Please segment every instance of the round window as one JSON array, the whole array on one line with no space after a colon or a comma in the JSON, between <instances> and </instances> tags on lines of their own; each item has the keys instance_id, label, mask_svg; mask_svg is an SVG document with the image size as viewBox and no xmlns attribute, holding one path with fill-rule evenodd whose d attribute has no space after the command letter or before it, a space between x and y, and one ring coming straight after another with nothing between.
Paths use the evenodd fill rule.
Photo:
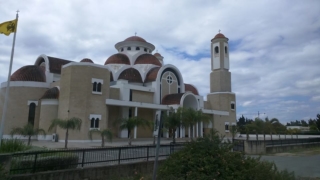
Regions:
<instances>
[{"instance_id":1,"label":"round window","mask_svg":"<svg viewBox=\"0 0 320 180\"><path fill-rule=\"evenodd\" d=\"M168 75L166 79L167 79L167 83L170 84L172 84L173 80L173 79L171 75Z\"/></svg>"}]
</instances>

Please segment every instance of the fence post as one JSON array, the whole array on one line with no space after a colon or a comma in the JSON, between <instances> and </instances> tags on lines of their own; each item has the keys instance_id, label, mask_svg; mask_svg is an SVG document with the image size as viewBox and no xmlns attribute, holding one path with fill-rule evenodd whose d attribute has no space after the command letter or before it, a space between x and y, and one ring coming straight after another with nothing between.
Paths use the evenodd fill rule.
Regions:
<instances>
[{"instance_id":1,"label":"fence post","mask_svg":"<svg viewBox=\"0 0 320 180\"><path fill-rule=\"evenodd\" d=\"M37 172L36 171L36 164L38 153L36 153L35 156L34 164L33 169L33 173Z\"/></svg>"},{"instance_id":2,"label":"fence post","mask_svg":"<svg viewBox=\"0 0 320 180\"><path fill-rule=\"evenodd\" d=\"M81 162L82 167L84 167L84 163L85 155L85 150L82 150L82 154L83 152L82 157L82 164Z\"/></svg>"},{"instance_id":3,"label":"fence post","mask_svg":"<svg viewBox=\"0 0 320 180\"><path fill-rule=\"evenodd\" d=\"M147 146L147 161L148 163L149 155L149 146Z\"/></svg>"},{"instance_id":4,"label":"fence post","mask_svg":"<svg viewBox=\"0 0 320 180\"><path fill-rule=\"evenodd\" d=\"M118 164L120 164L121 156L121 147L119 147L118 161Z\"/></svg>"}]
</instances>

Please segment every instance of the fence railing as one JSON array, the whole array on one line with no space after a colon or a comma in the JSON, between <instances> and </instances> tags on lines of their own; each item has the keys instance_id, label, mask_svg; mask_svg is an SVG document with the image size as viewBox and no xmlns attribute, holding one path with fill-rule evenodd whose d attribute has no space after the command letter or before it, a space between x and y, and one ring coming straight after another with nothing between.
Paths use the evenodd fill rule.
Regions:
<instances>
[{"instance_id":1,"label":"fence railing","mask_svg":"<svg viewBox=\"0 0 320 180\"><path fill-rule=\"evenodd\" d=\"M151 146L133 146L123 147L101 148L80 149L64 150L51 150L28 152L16 153L12 154L10 174L16 174L33 173L43 171L64 169L81 168L81 167L96 166L111 165L118 164L141 161L151 161L155 159L156 146L149 145ZM166 158L171 154L182 149L185 146L184 143L178 143L172 144L165 145L161 145L159 151L159 158Z\"/></svg>"},{"instance_id":2,"label":"fence railing","mask_svg":"<svg viewBox=\"0 0 320 180\"><path fill-rule=\"evenodd\" d=\"M265 141L266 145L266 147L278 146L293 145L308 144L319 143L320 146L320 138L305 138L303 139L283 139L271 140L267 140Z\"/></svg>"}]
</instances>

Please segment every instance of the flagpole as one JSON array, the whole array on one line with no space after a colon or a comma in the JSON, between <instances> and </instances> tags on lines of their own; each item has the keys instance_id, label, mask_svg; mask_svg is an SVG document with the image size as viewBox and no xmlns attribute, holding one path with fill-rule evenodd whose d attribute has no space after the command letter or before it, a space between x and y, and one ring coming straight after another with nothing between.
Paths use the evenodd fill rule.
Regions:
<instances>
[{"instance_id":1,"label":"flagpole","mask_svg":"<svg viewBox=\"0 0 320 180\"><path fill-rule=\"evenodd\" d=\"M5 99L3 107L2 115L2 119L0 129L0 145L1 147L1 143L3 135L3 131L5 123L7 111L8 101L9 92L10 88L10 82L12 66L14 53L15 41L17 32L18 20L19 14L18 16L19 11L17 11L16 17L16 21L15 32L14 32L12 48L10 62L8 76L7 85L5 95Z\"/></svg>"}]
</instances>

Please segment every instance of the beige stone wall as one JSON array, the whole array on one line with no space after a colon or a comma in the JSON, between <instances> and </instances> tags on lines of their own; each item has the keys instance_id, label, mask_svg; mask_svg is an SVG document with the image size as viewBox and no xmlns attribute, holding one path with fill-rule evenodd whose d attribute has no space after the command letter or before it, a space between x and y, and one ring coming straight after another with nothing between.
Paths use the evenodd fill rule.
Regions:
<instances>
[{"instance_id":1,"label":"beige stone wall","mask_svg":"<svg viewBox=\"0 0 320 180\"><path fill-rule=\"evenodd\" d=\"M12 129L12 128L17 127L21 127L27 124L28 122L29 110L28 101L38 101L42 95L44 94L47 89L48 88L26 87L10 87L9 100L8 102L6 118L4 130L4 135L8 135ZM39 127L40 103L38 102L38 106L36 106L35 118L34 123L34 127L37 128ZM4 102L4 97L6 89L7 88L1 88L1 102ZM2 118L3 103L0 103L0 115Z\"/></svg>"},{"instance_id":2,"label":"beige stone wall","mask_svg":"<svg viewBox=\"0 0 320 180\"><path fill-rule=\"evenodd\" d=\"M109 99L113 99L120 100L120 89L118 88L110 88L109 91Z\"/></svg>"},{"instance_id":3,"label":"beige stone wall","mask_svg":"<svg viewBox=\"0 0 320 180\"><path fill-rule=\"evenodd\" d=\"M135 102L153 103L154 98L152 97L154 97L154 93L152 92L148 92L142 91L132 90L132 101Z\"/></svg>"},{"instance_id":4,"label":"beige stone wall","mask_svg":"<svg viewBox=\"0 0 320 180\"><path fill-rule=\"evenodd\" d=\"M101 130L105 129L107 126L107 120L108 114L107 114L105 101L109 95L110 77L110 73L107 69L88 65L86 66L80 66L77 65L73 66L68 66L62 69L61 77L60 82L60 93L59 100L58 117L64 119L75 117L82 119L82 124L80 132L74 131L70 131L69 136L69 140L88 140L88 132L90 128L90 122L89 118L90 114L96 114L101 115L101 119L99 123L99 126ZM102 90L102 94L94 94L92 91L92 78L101 79L103 80ZM65 138L65 130L58 128L57 132L59 135L60 140Z\"/></svg>"},{"instance_id":5,"label":"beige stone wall","mask_svg":"<svg viewBox=\"0 0 320 180\"><path fill-rule=\"evenodd\" d=\"M49 135L53 133L55 133L55 129L50 131L48 131L49 126L51 125L51 121L56 118L57 118L58 112L58 105L52 105L46 104L48 105L41 105L40 112L39 124L39 128L44 129L47 133ZM45 100L40 100L43 101Z\"/></svg>"},{"instance_id":6,"label":"beige stone wall","mask_svg":"<svg viewBox=\"0 0 320 180\"><path fill-rule=\"evenodd\" d=\"M236 112L235 110L231 110L231 102L235 102L235 94L227 93L220 93L218 94L209 94L207 97L208 101L210 104L212 109L217 110L225 111L229 112L229 115L228 116L220 115L213 115L213 128L215 128L219 133L228 137L231 137L231 131L230 133L232 123L236 123ZM225 129L225 122L228 122L229 124L229 132L226 132Z\"/></svg>"},{"instance_id":7,"label":"beige stone wall","mask_svg":"<svg viewBox=\"0 0 320 180\"><path fill-rule=\"evenodd\" d=\"M138 117L142 118L153 123L155 114L154 110L150 109L139 108L138 111ZM150 128L146 127L145 128L141 127L138 127L137 130L137 138L149 138L153 137L153 127L151 126Z\"/></svg>"},{"instance_id":8,"label":"beige stone wall","mask_svg":"<svg viewBox=\"0 0 320 180\"><path fill-rule=\"evenodd\" d=\"M120 108L122 107L116 106L107 106L108 112L109 112L108 115L108 129L109 127L112 131L115 138L116 136L118 139L119 133L119 128L117 128L117 124L114 124L115 121L121 117Z\"/></svg>"},{"instance_id":9,"label":"beige stone wall","mask_svg":"<svg viewBox=\"0 0 320 180\"><path fill-rule=\"evenodd\" d=\"M210 92L231 92L231 74L229 71L225 70L218 70L210 73Z\"/></svg>"}]
</instances>

